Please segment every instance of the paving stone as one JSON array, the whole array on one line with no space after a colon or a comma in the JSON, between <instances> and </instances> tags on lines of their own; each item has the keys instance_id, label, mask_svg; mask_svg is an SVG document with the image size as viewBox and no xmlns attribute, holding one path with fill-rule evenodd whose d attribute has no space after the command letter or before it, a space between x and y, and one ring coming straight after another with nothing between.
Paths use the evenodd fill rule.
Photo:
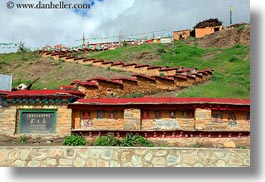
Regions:
<instances>
[{"instance_id":1,"label":"paving stone","mask_svg":"<svg viewBox=\"0 0 265 182\"><path fill-rule=\"evenodd\" d=\"M165 157L154 157L152 161L153 164L156 165L166 165L166 161Z\"/></svg>"},{"instance_id":2,"label":"paving stone","mask_svg":"<svg viewBox=\"0 0 265 182\"><path fill-rule=\"evenodd\" d=\"M1 162L0 160L0 167L8 167L8 162L6 160L2 160Z\"/></svg>"},{"instance_id":3,"label":"paving stone","mask_svg":"<svg viewBox=\"0 0 265 182\"><path fill-rule=\"evenodd\" d=\"M57 157L58 156L59 157L63 155L63 153L61 149L51 149L49 153L49 156L52 157Z\"/></svg>"},{"instance_id":4,"label":"paving stone","mask_svg":"<svg viewBox=\"0 0 265 182\"><path fill-rule=\"evenodd\" d=\"M137 155L133 155L131 161L134 165L138 165L142 163L142 161L141 157L140 157Z\"/></svg>"},{"instance_id":5,"label":"paving stone","mask_svg":"<svg viewBox=\"0 0 265 182\"><path fill-rule=\"evenodd\" d=\"M126 162L128 163L124 163L120 166L123 167L133 167L133 164L130 162Z\"/></svg>"},{"instance_id":6,"label":"paving stone","mask_svg":"<svg viewBox=\"0 0 265 182\"><path fill-rule=\"evenodd\" d=\"M20 159L25 161L26 160L29 158L30 151L26 149L22 150L21 149L19 156Z\"/></svg>"},{"instance_id":7,"label":"paving stone","mask_svg":"<svg viewBox=\"0 0 265 182\"><path fill-rule=\"evenodd\" d=\"M40 167L41 163L40 161L34 161L36 160L32 161L29 161L28 163L28 167Z\"/></svg>"},{"instance_id":8,"label":"paving stone","mask_svg":"<svg viewBox=\"0 0 265 182\"><path fill-rule=\"evenodd\" d=\"M49 155L49 150L42 150L36 149L32 149L32 152L31 150L30 154L33 160L41 160L47 158Z\"/></svg>"},{"instance_id":9,"label":"paving stone","mask_svg":"<svg viewBox=\"0 0 265 182\"><path fill-rule=\"evenodd\" d=\"M72 166L72 160L70 159L59 159L59 165L64 166Z\"/></svg>"},{"instance_id":10,"label":"paving stone","mask_svg":"<svg viewBox=\"0 0 265 182\"><path fill-rule=\"evenodd\" d=\"M198 159L199 159L198 156L197 152L193 150L189 150L185 151L183 149L182 154L182 162L183 164L187 164L192 166L193 164L197 163Z\"/></svg>"},{"instance_id":11,"label":"paving stone","mask_svg":"<svg viewBox=\"0 0 265 182\"><path fill-rule=\"evenodd\" d=\"M158 150L155 154L155 156L166 156L167 154L167 150Z\"/></svg>"},{"instance_id":12,"label":"paving stone","mask_svg":"<svg viewBox=\"0 0 265 182\"><path fill-rule=\"evenodd\" d=\"M170 154L166 157L167 164L170 165L174 165L179 162L180 162L181 159L180 156L177 156Z\"/></svg>"},{"instance_id":13,"label":"paving stone","mask_svg":"<svg viewBox=\"0 0 265 182\"><path fill-rule=\"evenodd\" d=\"M111 149L103 149L102 152L101 158L102 156L102 158L107 160L111 159L112 155L112 151L114 150Z\"/></svg>"},{"instance_id":14,"label":"paving stone","mask_svg":"<svg viewBox=\"0 0 265 182\"><path fill-rule=\"evenodd\" d=\"M97 161L97 167L109 167L109 162L105 160L99 159Z\"/></svg>"},{"instance_id":15,"label":"paving stone","mask_svg":"<svg viewBox=\"0 0 265 182\"><path fill-rule=\"evenodd\" d=\"M97 167L96 162L96 160L94 159L88 159L86 163L86 167Z\"/></svg>"},{"instance_id":16,"label":"paving stone","mask_svg":"<svg viewBox=\"0 0 265 182\"><path fill-rule=\"evenodd\" d=\"M102 153L102 149L92 149L94 150L90 150L89 153L88 157L90 158L97 159L98 159L101 153Z\"/></svg>"},{"instance_id":17,"label":"paving stone","mask_svg":"<svg viewBox=\"0 0 265 182\"><path fill-rule=\"evenodd\" d=\"M52 158L48 158L44 160L43 163L49 166L53 166L51 167L56 166L57 162L57 160Z\"/></svg>"},{"instance_id":18,"label":"paving stone","mask_svg":"<svg viewBox=\"0 0 265 182\"><path fill-rule=\"evenodd\" d=\"M215 162L216 167L226 167L227 166L225 161L220 159Z\"/></svg>"},{"instance_id":19,"label":"paving stone","mask_svg":"<svg viewBox=\"0 0 265 182\"><path fill-rule=\"evenodd\" d=\"M136 154L140 156L144 156L147 152L149 150L143 149L135 149L135 154Z\"/></svg>"},{"instance_id":20,"label":"paving stone","mask_svg":"<svg viewBox=\"0 0 265 182\"><path fill-rule=\"evenodd\" d=\"M5 150L1 150L0 153L0 162L6 160L7 156L7 151Z\"/></svg>"},{"instance_id":21,"label":"paving stone","mask_svg":"<svg viewBox=\"0 0 265 182\"><path fill-rule=\"evenodd\" d=\"M18 159L19 160L15 160L15 166L18 167L25 167L26 162L22 160Z\"/></svg>"},{"instance_id":22,"label":"paving stone","mask_svg":"<svg viewBox=\"0 0 265 182\"><path fill-rule=\"evenodd\" d=\"M250 166L250 159L248 158L243 160L243 164L246 166Z\"/></svg>"},{"instance_id":23,"label":"paving stone","mask_svg":"<svg viewBox=\"0 0 265 182\"><path fill-rule=\"evenodd\" d=\"M89 155L89 149L80 149L77 153L77 155L84 159L87 159Z\"/></svg>"},{"instance_id":24,"label":"paving stone","mask_svg":"<svg viewBox=\"0 0 265 182\"><path fill-rule=\"evenodd\" d=\"M9 161L10 159L12 161L17 159L18 157L18 151L14 150L12 151L8 154Z\"/></svg>"},{"instance_id":25,"label":"paving stone","mask_svg":"<svg viewBox=\"0 0 265 182\"><path fill-rule=\"evenodd\" d=\"M78 157L73 161L73 165L76 167L84 167L85 165L85 160L81 159L83 158Z\"/></svg>"},{"instance_id":26,"label":"paving stone","mask_svg":"<svg viewBox=\"0 0 265 182\"><path fill-rule=\"evenodd\" d=\"M111 160L110 163L110 167L120 167L121 166L119 162Z\"/></svg>"},{"instance_id":27,"label":"paving stone","mask_svg":"<svg viewBox=\"0 0 265 182\"><path fill-rule=\"evenodd\" d=\"M229 165L229 166L234 167L242 166L243 163L241 159L237 157L231 156L228 161Z\"/></svg>"},{"instance_id":28,"label":"paving stone","mask_svg":"<svg viewBox=\"0 0 265 182\"><path fill-rule=\"evenodd\" d=\"M122 152L121 155L121 161L123 162L127 162L131 161L131 156L132 158L133 152L131 151L124 151L126 152Z\"/></svg>"},{"instance_id":29,"label":"paving stone","mask_svg":"<svg viewBox=\"0 0 265 182\"><path fill-rule=\"evenodd\" d=\"M76 153L74 149L67 149L65 153L65 157L70 158L74 158Z\"/></svg>"},{"instance_id":30,"label":"paving stone","mask_svg":"<svg viewBox=\"0 0 265 182\"><path fill-rule=\"evenodd\" d=\"M147 153L144 157L144 160L148 162L151 161L151 160L153 156L151 153Z\"/></svg>"}]
</instances>

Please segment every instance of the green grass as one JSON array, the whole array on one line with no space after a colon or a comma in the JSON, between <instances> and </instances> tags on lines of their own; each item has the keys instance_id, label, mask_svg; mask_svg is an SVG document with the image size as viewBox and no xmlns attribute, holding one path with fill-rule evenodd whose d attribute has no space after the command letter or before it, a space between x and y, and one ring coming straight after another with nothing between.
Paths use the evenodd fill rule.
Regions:
<instances>
[{"instance_id":1,"label":"green grass","mask_svg":"<svg viewBox=\"0 0 265 182\"><path fill-rule=\"evenodd\" d=\"M164 48L165 50L167 47L168 46L161 44L142 44L144 45L134 46L126 46L118 48L113 50L96 52L86 53L80 53L76 55L81 56L82 56L91 58L109 60L130 60L132 55L132 54L141 52L146 51L156 53L158 54L158 49Z\"/></svg>"},{"instance_id":2,"label":"green grass","mask_svg":"<svg viewBox=\"0 0 265 182\"><path fill-rule=\"evenodd\" d=\"M0 54L0 60L1 64L9 64L13 62L14 61L19 61L23 62L35 59L39 59L41 56L37 53L39 52L31 52L25 53L19 52L21 53L10 53Z\"/></svg>"},{"instance_id":3,"label":"green grass","mask_svg":"<svg viewBox=\"0 0 265 182\"><path fill-rule=\"evenodd\" d=\"M186 45L182 41L178 41L170 46L161 44L133 46L135 47L126 46L114 50L97 53L93 53L90 57L114 60L127 60L129 55L139 52L147 51L159 55L160 59L154 63L160 66L171 66L196 67L197 69L214 68L214 73L209 82L186 89L177 95L177 97L201 97L224 98L250 98L250 69L249 50L249 46L235 44L232 48L227 48L223 49L219 48L208 48L203 49L196 46L196 43L192 46ZM204 59L206 54L217 54L209 59Z\"/></svg>"},{"instance_id":4,"label":"green grass","mask_svg":"<svg viewBox=\"0 0 265 182\"><path fill-rule=\"evenodd\" d=\"M78 53L78 56L83 56L96 58L100 58L106 60L110 60L133 61L132 55L138 54L144 52L148 52L156 56L157 59L152 61L152 64L163 66L172 66L195 67L199 69L211 68L215 70L212 77L208 82L185 89L178 93L176 97L201 97L224 98L250 98L250 73L249 46L236 44L231 48L205 48L203 49L196 46L196 43L192 46L187 45L181 41L170 44L156 44L150 45L128 46L118 48L114 50L89 53ZM5 72L4 66L20 67L20 65L29 60L37 60L41 57L36 53L11 53L9 54L0 54L0 69L1 73ZM70 79L66 78L62 80L58 80L54 79L55 75L64 71L62 68L66 64L61 62L54 72L47 74L45 79L48 80L44 83L36 82L33 86L34 89L41 89L45 87L49 89L54 89L61 85L69 85L73 78ZM17 79L15 83L16 85L20 82L26 83L30 80L21 80ZM104 73L116 71L105 69ZM80 77L80 73L76 72L75 75ZM76 67L78 65L72 65L72 69ZM23 76L22 72L17 75L19 76ZM206 58L209 54L214 56ZM82 66L88 69L89 67Z\"/></svg>"},{"instance_id":5,"label":"green grass","mask_svg":"<svg viewBox=\"0 0 265 182\"><path fill-rule=\"evenodd\" d=\"M195 46L188 46L180 41L175 44L173 48L167 50L167 53L161 55L161 59L155 64L162 66L172 66L195 67L199 69L211 68L214 69L214 73L210 81L206 83L186 89L177 95L177 97L202 97L225 98L249 98L250 88L250 61L248 56L249 54L249 46L236 45L231 48L225 49L202 49ZM213 55L216 51L221 53L210 59L204 59L205 54L213 53Z\"/></svg>"}]
</instances>

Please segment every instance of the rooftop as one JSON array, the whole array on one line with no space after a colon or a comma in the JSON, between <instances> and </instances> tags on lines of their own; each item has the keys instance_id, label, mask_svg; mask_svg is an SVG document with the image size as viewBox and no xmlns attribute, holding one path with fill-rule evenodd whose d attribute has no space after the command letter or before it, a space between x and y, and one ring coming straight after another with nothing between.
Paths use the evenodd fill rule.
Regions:
<instances>
[{"instance_id":1,"label":"rooftop","mask_svg":"<svg viewBox=\"0 0 265 182\"><path fill-rule=\"evenodd\" d=\"M137 105L144 104L149 104L153 105L160 104L216 104L237 105L245 105L249 106L250 104L250 100L248 99L243 99L223 98L181 98L161 97L144 97L142 98L108 98L88 99L79 99L75 102L71 104L73 105L77 104L94 105L122 105L139 104Z\"/></svg>"}]
</instances>

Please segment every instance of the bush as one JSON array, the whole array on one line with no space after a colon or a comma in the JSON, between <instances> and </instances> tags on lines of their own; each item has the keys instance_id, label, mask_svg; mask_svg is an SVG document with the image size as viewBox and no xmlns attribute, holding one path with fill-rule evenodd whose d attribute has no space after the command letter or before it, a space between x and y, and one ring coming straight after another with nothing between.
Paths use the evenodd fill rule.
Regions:
<instances>
[{"instance_id":1,"label":"bush","mask_svg":"<svg viewBox=\"0 0 265 182\"><path fill-rule=\"evenodd\" d=\"M70 135L72 136L68 136L65 138L64 139L62 143L63 145L70 146L82 146L86 145L87 142L85 138L81 135Z\"/></svg>"},{"instance_id":2,"label":"bush","mask_svg":"<svg viewBox=\"0 0 265 182\"><path fill-rule=\"evenodd\" d=\"M164 73L160 73L159 76L165 76L165 74Z\"/></svg>"},{"instance_id":3,"label":"bush","mask_svg":"<svg viewBox=\"0 0 265 182\"><path fill-rule=\"evenodd\" d=\"M124 138L121 143L121 146L127 146L129 147L138 146L151 147L155 146L153 145L155 144L149 141L145 138L137 134L136 135L131 133L130 133L128 134L124 137Z\"/></svg>"},{"instance_id":4,"label":"bush","mask_svg":"<svg viewBox=\"0 0 265 182\"><path fill-rule=\"evenodd\" d=\"M234 56L232 56L229 60L229 62L237 62L238 60L238 58Z\"/></svg>"},{"instance_id":5,"label":"bush","mask_svg":"<svg viewBox=\"0 0 265 182\"><path fill-rule=\"evenodd\" d=\"M235 48L242 48L243 46L239 44L236 44L232 47Z\"/></svg>"},{"instance_id":6,"label":"bush","mask_svg":"<svg viewBox=\"0 0 265 182\"><path fill-rule=\"evenodd\" d=\"M132 147L136 146L153 147L154 145L155 144L151 142L145 138L141 136L136 134L136 135L131 133L127 134L122 140L117 139L119 138L114 137L114 134L112 133L107 136L101 136L97 138L96 142L96 146L117 146Z\"/></svg>"},{"instance_id":7,"label":"bush","mask_svg":"<svg viewBox=\"0 0 265 182\"><path fill-rule=\"evenodd\" d=\"M245 27L244 25L240 25L238 28L239 31L243 30Z\"/></svg>"},{"instance_id":8,"label":"bush","mask_svg":"<svg viewBox=\"0 0 265 182\"><path fill-rule=\"evenodd\" d=\"M20 142L21 144L25 144L26 143L26 139L25 135L21 135L20 138Z\"/></svg>"},{"instance_id":9,"label":"bush","mask_svg":"<svg viewBox=\"0 0 265 182\"><path fill-rule=\"evenodd\" d=\"M165 49L163 48L158 48L157 51L158 54L161 54L166 53Z\"/></svg>"},{"instance_id":10,"label":"bush","mask_svg":"<svg viewBox=\"0 0 265 182\"><path fill-rule=\"evenodd\" d=\"M120 141L119 139L115 138L113 133L112 133L107 136L99 136L96 141L96 146L119 146L121 142Z\"/></svg>"}]
</instances>

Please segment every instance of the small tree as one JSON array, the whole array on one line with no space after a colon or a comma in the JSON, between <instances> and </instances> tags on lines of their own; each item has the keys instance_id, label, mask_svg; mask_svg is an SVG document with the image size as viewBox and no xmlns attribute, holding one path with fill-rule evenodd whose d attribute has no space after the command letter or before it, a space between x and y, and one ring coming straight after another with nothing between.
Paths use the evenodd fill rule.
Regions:
<instances>
[{"instance_id":1,"label":"small tree","mask_svg":"<svg viewBox=\"0 0 265 182\"><path fill-rule=\"evenodd\" d=\"M26 52L26 49L23 42L21 42L18 44L18 48L17 52Z\"/></svg>"}]
</instances>

